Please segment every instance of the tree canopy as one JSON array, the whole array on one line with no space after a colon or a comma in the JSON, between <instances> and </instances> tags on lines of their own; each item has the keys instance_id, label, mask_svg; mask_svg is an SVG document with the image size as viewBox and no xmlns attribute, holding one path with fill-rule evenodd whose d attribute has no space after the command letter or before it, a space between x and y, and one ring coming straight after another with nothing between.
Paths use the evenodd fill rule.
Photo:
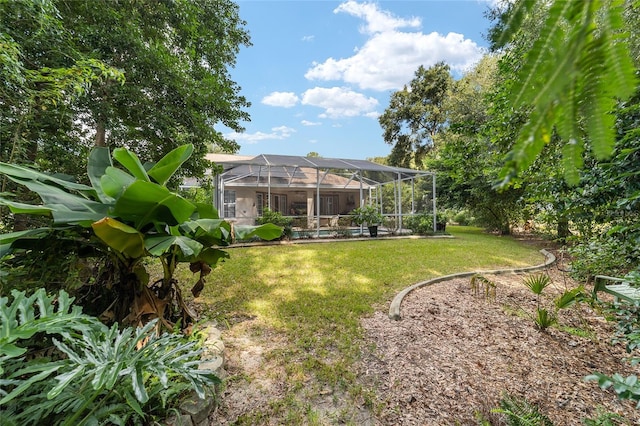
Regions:
<instances>
[{"instance_id":1,"label":"tree canopy","mask_svg":"<svg viewBox=\"0 0 640 426\"><path fill-rule=\"evenodd\" d=\"M446 127L447 119L445 103L452 81L448 65L441 62L427 69L421 66L417 70L414 78L409 85L392 94L389 106L379 118L379 122L383 129L383 137L385 142L393 146L389 160L390 164L405 167L409 167L413 161L418 165L424 157L435 145L437 135Z\"/></svg>"},{"instance_id":2,"label":"tree canopy","mask_svg":"<svg viewBox=\"0 0 640 426\"><path fill-rule=\"evenodd\" d=\"M3 88L0 139L13 142L2 146L1 160L18 162L38 162L42 168L75 173L84 168L82 160L92 145L124 146L145 157L156 160L177 146L186 143L194 144L194 155L185 168L185 174L193 175L202 174L207 164L201 160L212 143L230 153L238 150L237 143L223 138L212 126L220 122L237 131L242 131L241 122L250 119L244 109L250 105L240 93L240 87L230 79L228 67L233 66L240 46L251 44L236 4L227 0L124 1L96 0L26 0L18 2L1 2L0 34Z\"/></svg>"}]
</instances>

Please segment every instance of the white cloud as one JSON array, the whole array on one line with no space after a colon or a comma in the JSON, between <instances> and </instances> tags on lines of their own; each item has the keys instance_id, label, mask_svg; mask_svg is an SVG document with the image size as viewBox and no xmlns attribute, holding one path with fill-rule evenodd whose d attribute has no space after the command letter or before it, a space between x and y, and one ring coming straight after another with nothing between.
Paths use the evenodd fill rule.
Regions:
<instances>
[{"instance_id":1,"label":"white cloud","mask_svg":"<svg viewBox=\"0 0 640 426\"><path fill-rule=\"evenodd\" d=\"M313 35L304 35L301 40L305 42L310 42L314 40L315 38L315 36Z\"/></svg>"},{"instance_id":2,"label":"white cloud","mask_svg":"<svg viewBox=\"0 0 640 426\"><path fill-rule=\"evenodd\" d=\"M334 118L351 117L371 114L378 105L378 100L353 91L347 88L340 87L326 88L317 87L303 92L301 103L305 105L309 105L319 107L325 110L319 117L324 118Z\"/></svg>"},{"instance_id":3,"label":"white cloud","mask_svg":"<svg viewBox=\"0 0 640 426\"><path fill-rule=\"evenodd\" d=\"M319 126L323 124L320 122L313 122L306 120L302 120L301 123L304 126Z\"/></svg>"},{"instance_id":4,"label":"white cloud","mask_svg":"<svg viewBox=\"0 0 640 426\"><path fill-rule=\"evenodd\" d=\"M400 89L412 79L417 68L422 65L428 68L441 60L450 65L453 71L461 72L469 68L482 58L483 50L475 42L457 33L450 33L445 36L436 32L428 34L421 32L402 32L397 30L402 27L419 27L419 19L405 20L393 17L387 12L379 9L378 5L370 3L359 3L349 1L340 5L334 12L345 12L366 20L365 30L370 36L363 46L358 49L353 56L341 59L329 58L321 63L314 63L304 76L310 80L340 80L357 86L362 89L371 89L381 91Z\"/></svg>"},{"instance_id":5,"label":"white cloud","mask_svg":"<svg viewBox=\"0 0 640 426\"><path fill-rule=\"evenodd\" d=\"M407 27L418 28L422 25L420 18L414 17L410 19L404 19L392 16L391 12L380 10L377 4L373 3L360 3L350 0L336 7L334 13L344 12L357 17L364 19L367 25L360 27L361 32L369 34L392 31L397 29Z\"/></svg>"},{"instance_id":6,"label":"white cloud","mask_svg":"<svg viewBox=\"0 0 640 426\"><path fill-rule=\"evenodd\" d=\"M243 133L233 132L225 134L224 136L229 139L235 140L236 142L250 144L255 144L263 140L279 140L288 139L297 130L286 126L279 126L271 129L271 132L267 133L259 131L254 133Z\"/></svg>"},{"instance_id":7,"label":"white cloud","mask_svg":"<svg viewBox=\"0 0 640 426\"><path fill-rule=\"evenodd\" d=\"M261 102L266 105L280 107L289 108L294 106L298 103L299 99L295 93L291 92L273 92L263 98Z\"/></svg>"}]
</instances>

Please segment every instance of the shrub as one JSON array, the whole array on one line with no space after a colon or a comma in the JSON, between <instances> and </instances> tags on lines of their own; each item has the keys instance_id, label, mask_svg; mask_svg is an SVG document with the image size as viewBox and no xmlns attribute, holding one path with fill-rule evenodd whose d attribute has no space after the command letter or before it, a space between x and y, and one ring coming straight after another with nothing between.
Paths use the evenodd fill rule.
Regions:
<instances>
[{"instance_id":1,"label":"shrub","mask_svg":"<svg viewBox=\"0 0 640 426\"><path fill-rule=\"evenodd\" d=\"M454 215L452 220L459 225L463 226L467 226L473 224L474 220L474 218L473 218L468 210L462 210L460 211Z\"/></svg>"},{"instance_id":2,"label":"shrub","mask_svg":"<svg viewBox=\"0 0 640 426\"><path fill-rule=\"evenodd\" d=\"M170 406L169 401L177 401L180 393L193 388L201 398L219 379L210 371L198 369L200 353L196 341L185 341L184 337L176 334L157 334L156 320L138 329L130 328L118 329L115 323L110 329L95 318L82 313L80 307L72 305L73 300L63 290L55 297L48 297L42 288L29 297L23 292L13 291L11 303L7 297L0 298L0 312L3 319L0 340L0 405L4 425L37 425L140 424L149 420L151 416L165 416ZM33 354L35 336L39 342L50 338L53 350L48 350L48 358Z\"/></svg>"},{"instance_id":3,"label":"shrub","mask_svg":"<svg viewBox=\"0 0 640 426\"><path fill-rule=\"evenodd\" d=\"M369 226L373 226L381 224L383 222L384 218L382 214L380 214L377 207L373 205L367 205L356 208L350 212L353 222L359 225L367 224Z\"/></svg>"},{"instance_id":4,"label":"shrub","mask_svg":"<svg viewBox=\"0 0 640 426\"><path fill-rule=\"evenodd\" d=\"M27 256L36 251L56 255L45 243L53 238L59 238L69 252L101 259L104 270L96 279L99 285L90 288L97 293L94 299L108 300L109 311L104 313L118 323L141 324L153 318L159 318L169 329L178 321L189 322L194 316L183 301L180 289L174 276L176 265L189 262L191 271L200 275L191 290L195 296L203 289L205 277L219 261L228 257L228 253L219 248L230 243L230 224L219 218L216 209L212 205L191 202L168 189L166 184L193 152L193 145L187 144L174 149L156 163L144 166L136 155L124 148L117 148L111 153L106 147L96 147L90 153L87 170L89 185L79 184L65 177L49 175L27 167L0 162L0 171L15 183L37 193L43 204L18 203L10 199L10 194L0 194L0 205L8 206L12 213L47 217L52 221L44 226L0 235L0 260L9 255L16 257ZM259 227L237 226L233 229L238 239L255 235L268 239L281 235L281 229L273 225L263 225ZM150 277L143 260L150 257L158 259L162 265L163 277L150 284ZM115 167L112 158L122 167Z\"/></svg>"},{"instance_id":5,"label":"shrub","mask_svg":"<svg viewBox=\"0 0 640 426\"><path fill-rule=\"evenodd\" d=\"M257 225L273 224L282 227L282 233L280 238L291 238L293 234L292 228L293 220L292 218L286 217L279 212L275 211L265 208L262 216L257 218L256 221Z\"/></svg>"},{"instance_id":6,"label":"shrub","mask_svg":"<svg viewBox=\"0 0 640 426\"><path fill-rule=\"evenodd\" d=\"M569 248L569 252L574 259L571 264L572 268L572 275L579 280L587 280L596 275L606 275L613 276L622 274L638 266L638 256L640 256L640 247L636 246L637 242L632 239L620 239L613 235L606 236L597 236L577 244Z\"/></svg>"},{"instance_id":7,"label":"shrub","mask_svg":"<svg viewBox=\"0 0 640 426\"><path fill-rule=\"evenodd\" d=\"M414 234L425 235L433 235L433 216L430 214L421 214L417 215L411 216L405 219L405 227L412 230Z\"/></svg>"}]
</instances>

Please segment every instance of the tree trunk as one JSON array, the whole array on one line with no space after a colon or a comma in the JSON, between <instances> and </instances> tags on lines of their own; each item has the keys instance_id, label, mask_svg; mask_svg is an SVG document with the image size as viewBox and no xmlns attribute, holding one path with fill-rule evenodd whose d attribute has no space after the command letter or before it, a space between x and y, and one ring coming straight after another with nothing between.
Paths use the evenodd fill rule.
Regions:
<instances>
[{"instance_id":1,"label":"tree trunk","mask_svg":"<svg viewBox=\"0 0 640 426\"><path fill-rule=\"evenodd\" d=\"M95 142L95 146L98 147L106 147L105 132L105 126L103 121L99 120L97 124Z\"/></svg>"},{"instance_id":2,"label":"tree trunk","mask_svg":"<svg viewBox=\"0 0 640 426\"><path fill-rule=\"evenodd\" d=\"M572 234L571 233L569 229L569 223L567 219L568 218L562 217L558 219L557 226L557 236L558 240L563 241L565 241L567 237L568 237Z\"/></svg>"}]
</instances>

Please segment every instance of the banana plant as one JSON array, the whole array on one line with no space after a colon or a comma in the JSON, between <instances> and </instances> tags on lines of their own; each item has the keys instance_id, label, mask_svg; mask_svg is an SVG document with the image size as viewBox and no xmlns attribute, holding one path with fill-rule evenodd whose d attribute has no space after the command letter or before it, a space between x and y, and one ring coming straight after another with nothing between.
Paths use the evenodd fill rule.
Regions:
<instances>
[{"instance_id":1,"label":"banana plant","mask_svg":"<svg viewBox=\"0 0 640 426\"><path fill-rule=\"evenodd\" d=\"M97 147L90 152L87 171L90 185L85 185L63 178L46 174L28 167L0 162L0 172L16 183L38 194L43 203L35 205L16 202L5 195L0 198L0 204L8 207L12 213L48 216L52 219L50 226L0 235L0 258L17 250L42 249L42 241L57 231L65 230L65 235L83 250L107 258L108 272L96 277L105 287L115 289L110 306L104 313L106 317L127 324L143 324L156 317L167 327L173 327L175 319L183 319L183 325L195 317L184 302L174 276L176 265L189 262L191 271L200 275L191 291L197 296L204 286L204 277L221 261L230 257L222 248L230 244L233 237L230 224L219 217L216 209L211 205L192 202L169 190L165 185L193 152L193 145L187 144L174 149L156 163L143 164L135 154L124 148L116 148L111 155L109 148ZM281 236L282 229L272 224L258 226L234 226L235 238L244 239L256 236L267 241ZM159 259L163 269L163 278L151 284L143 259L150 257Z\"/></svg>"}]
</instances>

